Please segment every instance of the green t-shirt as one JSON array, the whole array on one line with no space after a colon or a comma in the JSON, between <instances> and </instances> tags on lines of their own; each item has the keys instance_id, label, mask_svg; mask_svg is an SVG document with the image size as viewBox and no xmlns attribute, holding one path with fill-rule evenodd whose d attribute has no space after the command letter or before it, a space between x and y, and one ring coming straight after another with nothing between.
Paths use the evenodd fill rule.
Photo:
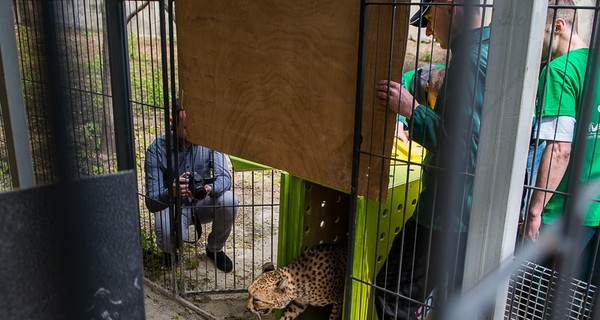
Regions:
<instances>
[{"instance_id":1,"label":"green t-shirt","mask_svg":"<svg viewBox=\"0 0 600 320\"><path fill-rule=\"evenodd\" d=\"M542 70L537 92L538 100L535 113L539 116L569 116L577 119L579 115L579 108L584 107L582 103L585 75L588 59L589 49L585 48L571 51L551 61L549 65ZM587 127L588 129L586 155L582 177L582 183L600 179L600 147L597 132L600 122L600 82L596 81L596 92L594 105L589 107L593 108L591 121ZM562 215L565 203L565 196L558 194L554 194L544 209L542 219L543 223L548 224L552 223ZM589 208L584 222L584 226L600 226L600 203L593 202ZM568 168L557 188L558 192L566 192L569 179L570 168ZM544 94L543 107L539 105L542 94ZM547 86L544 93L544 87L547 82Z\"/></svg>"}]
</instances>

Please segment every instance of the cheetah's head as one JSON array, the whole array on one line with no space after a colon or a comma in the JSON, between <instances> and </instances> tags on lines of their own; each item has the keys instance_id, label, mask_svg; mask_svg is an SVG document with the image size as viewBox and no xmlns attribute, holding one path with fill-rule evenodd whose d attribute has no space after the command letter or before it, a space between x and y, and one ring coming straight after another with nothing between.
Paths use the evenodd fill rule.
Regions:
<instances>
[{"instance_id":1,"label":"cheetah's head","mask_svg":"<svg viewBox=\"0 0 600 320\"><path fill-rule=\"evenodd\" d=\"M272 263L267 263L263 268L264 273L258 276L248 289L249 296L245 304L247 309L252 312L258 314L268 314L274 309L281 309L288 305L295 297L295 283L285 268L274 270Z\"/></svg>"}]
</instances>

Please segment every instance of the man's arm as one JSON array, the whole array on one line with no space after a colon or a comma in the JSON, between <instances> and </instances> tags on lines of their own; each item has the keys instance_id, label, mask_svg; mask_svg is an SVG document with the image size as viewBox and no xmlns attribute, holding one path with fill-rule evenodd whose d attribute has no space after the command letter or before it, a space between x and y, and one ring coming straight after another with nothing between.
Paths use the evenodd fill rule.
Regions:
<instances>
[{"instance_id":1,"label":"man's arm","mask_svg":"<svg viewBox=\"0 0 600 320\"><path fill-rule=\"evenodd\" d=\"M414 110L410 128L412 135L411 134L412 139L423 146L427 150L430 152L437 152L438 140L438 131L441 126L442 119L435 111L422 105L418 105Z\"/></svg>"},{"instance_id":2,"label":"man's arm","mask_svg":"<svg viewBox=\"0 0 600 320\"><path fill-rule=\"evenodd\" d=\"M213 173L215 180L212 186L212 192L214 197L219 197L224 193L231 188L231 182L232 178L231 173L229 169L227 159L224 154L219 152L213 151L213 154L211 158L212 163Z\"/></svg>"},{"instance_id":3,"label":"man's arm","mask_svg":"<svg viewBox=\"0 0 600 320\"><path fill-rule=\"evenodd\" d=\"M413 118L409 125L412 125L411 130L413 132L412 139L420 144L429 151L435 152L437 144L437 131L440 125L441 120L440 116L431 109L421 105L415 100L411 93L395 81L380 80L376 86L377 96L379 103L384 106L389 106L390 110L408 119Z\"/></svg>"},{"instance_id":4,"label":"man's arm","mask_svg":"<svg viewBox=\"0 0 600 320\"><path fill-rule=\"evenodd\" d=\"M164 182L164 172L162 172L159 145L155 140L148 148L146 151L145 163L144 168L145 174L146 196L145 202L146 206L150 212L156 212L164 209L169 206L169 191Z\"/></svg>"},{"instance_id":5,"label":"man's arm","mask_svg":"<svg viewBox=\"0 0 600 320\"><path fill-rule=\"evenodd\" d=\"M536 180L536 190L533 191L528 213L525 234L526 238L530 240L536 240L539 235L539 229L541 225L541 216L544 208L553 195L562 179L566 171L569 162L571 149L571 142L555 141L548 141L547 139L545 148L541 158Z\"/></svg>"}]
</instances>

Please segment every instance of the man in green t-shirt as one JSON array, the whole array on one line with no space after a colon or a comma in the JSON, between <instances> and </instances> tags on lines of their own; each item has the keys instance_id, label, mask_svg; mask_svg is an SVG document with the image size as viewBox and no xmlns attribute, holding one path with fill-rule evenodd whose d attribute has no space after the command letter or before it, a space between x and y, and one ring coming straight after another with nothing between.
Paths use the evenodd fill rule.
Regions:
<instances>
[{"instance_id":1,"label":"man in green t-shirt","mask_svg":"<svg viewBox=\"0 0 600 320\"><path fill-rule=\"evenodd\" d=\"M597 101L595 106L582 106L582 97L589 52L587 45L578 34L575 26L576 18L575 10L566 8L575 6L572 0L550 0L544 38L543 61L549 61L541 71L537 94L536 111L536 123L534 127L534 137L546 143L537 171L535 189L532 194L527 214L525 233L527 239L535 241L544 225L551 224L562 216L565 206L565 195L568 191L569 169L568 164L578 116L580 108L593 107L592 122L588 125L587 152L584 170L583 183L600 178L600 148L593 148L598 139L596 133L600 116ZM590 206L584 221L584 229L583 240L575 250L579 250L581 270L579 276L584 281L590 276L589 245L594 247L600 220L600 203L593 202ZM596 92L600 92L600 87L597 83Z\"/></svg>"}]
</instances>

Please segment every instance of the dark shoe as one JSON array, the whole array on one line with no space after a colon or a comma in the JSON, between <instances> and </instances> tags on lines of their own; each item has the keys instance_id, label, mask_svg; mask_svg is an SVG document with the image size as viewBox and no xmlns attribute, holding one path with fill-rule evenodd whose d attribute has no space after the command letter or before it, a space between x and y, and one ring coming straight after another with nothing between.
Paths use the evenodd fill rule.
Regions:
<instances>
[{"instance_id":1,"label":"dark shoe","mask_svg":"<svg viewBox=\"0 0 600 320\"><path fill-rule=\"evenodd\" d=\"M222 251L221 251L214 253L207 248L206 249L207 257L213 261L218 269L226 273L230 273L233 269L233 264L230 258Z\"/></svg>"},{"instance_id":2,"label":"dark shoe","mask_svg":"<svg viewBox=\"0 0 600 320\"><path fill-rule=\"evenodd\" d=\"M163 253L163 266L167 268L171 268L172 264L172 256L170 253L164 252ZM176 252L175 254L175 262L177 265L178 261L178 256Z\"/></svg>"}]
</instances>

